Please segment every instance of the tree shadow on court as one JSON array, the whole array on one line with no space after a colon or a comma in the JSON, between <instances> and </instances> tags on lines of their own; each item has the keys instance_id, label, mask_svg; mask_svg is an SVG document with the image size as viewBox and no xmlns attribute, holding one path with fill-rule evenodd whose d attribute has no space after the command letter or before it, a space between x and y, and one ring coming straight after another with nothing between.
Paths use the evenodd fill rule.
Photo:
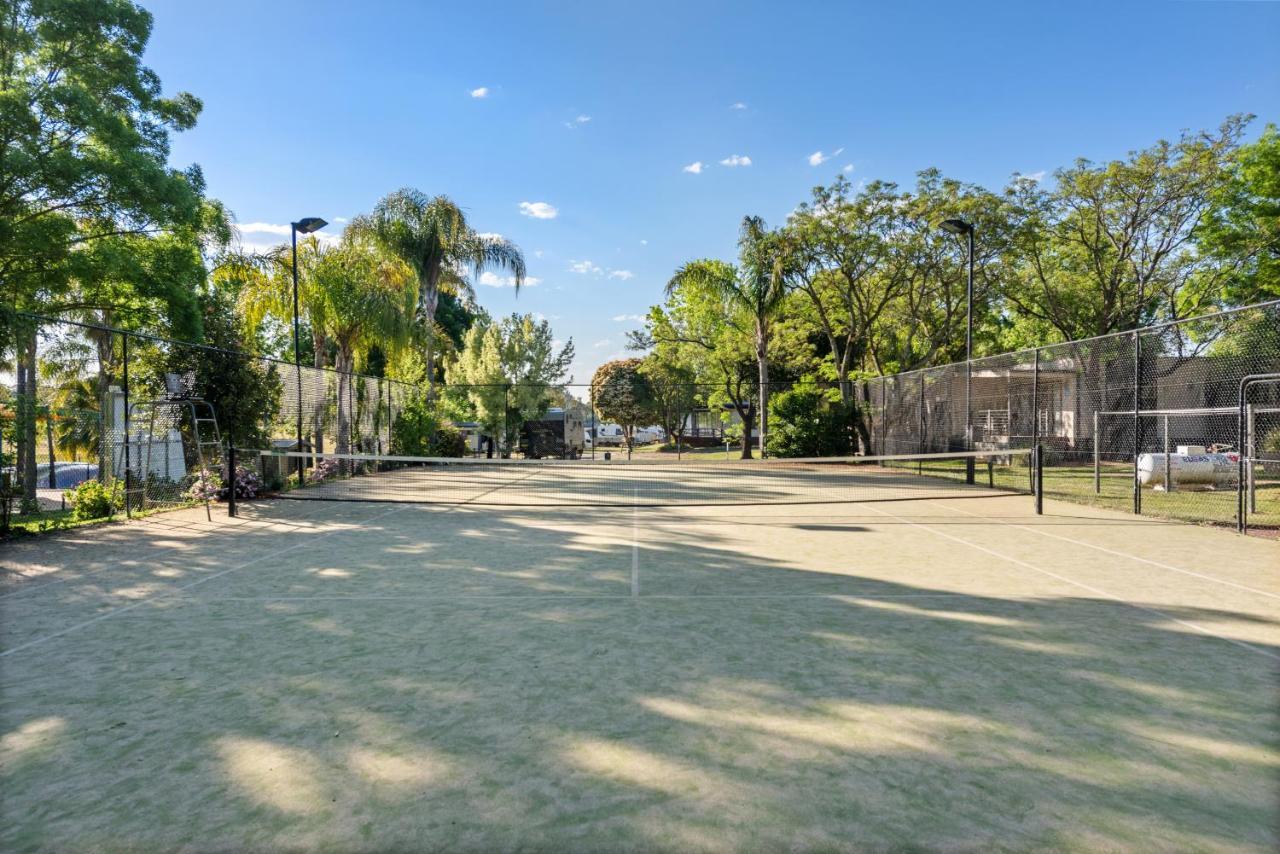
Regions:
<instances>
[{"instance_id":1,"label":"tree shadow on court","mask_svg":"<svg viewBox=\"0 0 1280 854\"><path fill-rule=\"evenodd\" d=\"M1269 848L1277 839L1275 660L1172 622L1169 617L1231 633L1233 623L1277 624L1227 607L1154 605L1163 615L1092 595L981 595L931 584L928 568L890 580L852 571L835 572L751 553L731 528L649 518L635 543L629 514L409 511L384 517L369 509L339 534L1 660L5 797L0 842L8 849L116 844L152 848L534 849L1021 848ZM96 595L119 596L111 584L84 578L4 601L5 617L50 631L84 617ZM280 531L248 523L203 537L192 575L163 583L178 586L233 565L231 556L280 551ZM796 518L768 522L781 542L847 531L852 553L877 532ZM316 531L353 519L336 509L318 517ZM124 538L117 544L145 563L147 543ZM641 570L641 597L631 596L633 548Z\"/></svg>"}]
</instances>

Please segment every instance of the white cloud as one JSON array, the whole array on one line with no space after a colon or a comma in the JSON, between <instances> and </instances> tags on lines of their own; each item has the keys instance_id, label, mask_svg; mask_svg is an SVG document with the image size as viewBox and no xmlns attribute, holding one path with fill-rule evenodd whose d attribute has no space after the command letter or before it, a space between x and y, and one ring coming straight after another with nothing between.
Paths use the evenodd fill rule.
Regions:
<instances>
[{"instance_id":1,"label":"white cloud","mask_svg":"<svg viewBox=\"0 0 1280 854\"><path fill-rule=\"evenodd\" d=\"M842 172L846 173L852 173L854 170L854 164L847 164L842 168Z\"/></svg>"},{"instance_id":2,"label":"white cloud","mask_svg":"<svg viewBox=\"0 0 1280 854\"><path fill-rule=\"evenodd\" d=\"M639 243L643 246L647 246L648 244L648 240L646 239L641 239Z\"/></svg>"},{"instance_id":3,"label":"white cloud","mask_svg":"<svg viewBox=\"0 0 1280 854\"><path fill-rule=\"evenodd\" d=\"M735 154L719 161L721 165L728 167L745 167L750 166L752 162L749 156Z\"/></svg>"},{"instance_id":4,"label":"white cloud","mask_svg":"<svg viewBox=\"0 0 1280 854\"><path fill-rule=\"evenodd\" d=\"M570 121L564 123L565 127L571 129L575 129L584 125L592 120L591 116L580 114Z\"/></svg>"},{"instance_id":5,"label":"white cloud","mask_svg":"<svg viewBox=\"0 0 1280 854\"><path fill-rule=\"evenodd\" d=\"M237 225L238 229L242 232L249 233L261 233L274 234L287 236L291 233L291 228L290 224L276 224L260 222L251 222Z\"/></svg>"},{"instance_id":6,"label":"white cloud","mask_svg":"<svg viewBox=\"0 0 1280 854\"><path fill-rule=\"evenodd\" d=\"M345 217L335 217L333 221L338 224L345 224L349 222L349 219Z\"/></svg>"},{"instance_id":7,"label":"white cloud","mask_svg":"<svg viewBox=\"0 0 1280 854\"><path fill-rule=\"evenodd\" d=\"M516 283L514 276L500 276L488 271L481 273L477 280L480 285L498 288L514 288ZM539 278L530 276L526 276L522 283L522 287L535 287L543 281Z\"/></svg>"},{"instance_id":8,"label":"white cloud","mask_svg":"<svg viewBox=\"0 0 1280 854\"><path fill-rule=\"evenodd\" d=\"M480 87L470 91L470 97L478 99L482 99L488 96L490 91L488 87Z\"/></svg>"},{"instance_id":9,"label":"white cloud","mask_svg":"<svg viewBox=\"0 0 1280 854\"><path fill-rule=\"evenodd\" d=\"M619 279L625 281L634 277L634 273L629 270L622 269L624 270L611 270L608 274L608 278L613 279Z\"/></svg>"},{"instance_id":10,"label":"white cloud","mask_svg":"<svg viewBox=\"0 0 1280 854\"><path fill-rule=\"evenodd\" d=\"M538 219L554 219L558 214L558 209L551 205L545 202L533 202L521 201L519 205L520 210L523 215Z\"/></svg>"},{"instance_id":11,"label":"white cloud","mask_svg":"<svg viewBox=\"0 0 1280 854\"><path fill-rule=\"evenodd\" d=\"M820 150L815 152L808 157L808 161L811 166L818 166L830 159L839 155L844 151L844 146L836 149L829 154L825 154Z\"/></svg>"},{"instance_id":12,"label":"white cloud","mask_svg":"<svg viewBox=\"0 0 1280 854\"><path fill-rule=\"evenodd\" d=\"M1046 170L1039 170L1035 172L1024 174L1019 174L1017 177L1022 180L1038 183L1042 181L1046 175Z\"/></svg>"},{"instance_id":13,"label":"white cloud","mask_svg":"<svg viewBox=\"0 0 1280 854\"><path fill-rule=\"evenodd\" d=\"M619 315L613 316L612 320L616 322L631 322L642 323L646 320L643 316L634 314L621 314Z\"/></svg>"},{"instance_id":14,"label":"white cloud","mask_svg":"<svg viewBox=\"0 0 1280 854\"><path fill-rule=\"evenodd\" d=\"M540 259L543 257L544 251L541 249L536 249L533 253L534 257Z\"/></svg>"},{"instance_id":15,"label":"white cloud","mask_svg":"<svg viewBox=\"0 0 1280 854\"><path fill-rule=\"evenodd\" d=\"M730 105L730 109L735 110L741 111L747 109L747 105L743 102L739 101L734 103Z\"/></svg>"},{"instance_id":16,"label":"white cloud","mask_svg":"<svg viewBox=\"0 0 1280 854\"><path fill-rule=\"evenodd\" d=\"M482 232L477 234L478 237L486 239L499 240L504 240L505 238L502 234L493 232Z\"/></svg>"},{"instance_id":17,"label":"white cloud","mask_svg":"<svg viewBox=\"0 0 1280 854\"><path fill-rule=\"evenodd\" d=\"M694 174L700 174L704 169L706 164L700 161L696 161L681 168L683 172Z\"/></svg>"},{"instance_id":18,"label":"white cloud","mask_svg":"<svg viewBox=\"0 0 1280 854\"><path fill-rule=\"evenodd\" d=\"M600 275L604 270L589 260L576 261L570 258L570 263L569 270L574 273Z\"/></svg>"},{"instance_id":19,"label":"white cloud","mask_svg":"<svg viewBox=\"0 0 1280 854\"><path fill-rule=\"evenodd\" d=\"M608 339L603 339L598 341L593 344L593 348L600 348L609 346L613 343Z\"/></svg>"}]
</instances>

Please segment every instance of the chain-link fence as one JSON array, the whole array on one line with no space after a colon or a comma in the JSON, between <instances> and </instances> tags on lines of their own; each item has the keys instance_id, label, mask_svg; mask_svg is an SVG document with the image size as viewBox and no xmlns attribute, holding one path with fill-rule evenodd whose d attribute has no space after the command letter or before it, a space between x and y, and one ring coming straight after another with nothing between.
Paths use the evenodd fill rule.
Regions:
<instances>
[{"instance_id":1,"label":"chain-link fence","mask_svg":"<svg viewBox=\"0 0 1280 854\"><path fill-rule=\"evenodd\" d=\"M1046 449L1045 492L1048 497L1180 520L1228 525L1238 524L1237 491L1245 496L1251 528L1274 532L1280 529L1280 383L1254 383L1247 400L1241 400L1241 381L1248 376L1280 372L1280 301L1118 334L1048 346L860 382L857 391L867 409L877 452L900 453L934 450L1024 448L1040 444Z\"/></svg>"},{"instance_id":2,"label":"chain-link fence","mask_svg":"<svg viewBox=\"0 0 1280 854\"><path fill-rule=\"evenodd\" d=\"M103 511L132 514L160 507L198 503L225 493L225 448L230 442L246 448L383 453L391 451L393 422L415 393L413 387L384 378L298 365L276 359L76 321L20 314L15 325L15 340L5 348L0 387L0 467L5 495L0 505L11 520L54 524L73 512L76 501ZM279 472L274 488L285 488L290 472Z\"/></svg>"}]
</instances>

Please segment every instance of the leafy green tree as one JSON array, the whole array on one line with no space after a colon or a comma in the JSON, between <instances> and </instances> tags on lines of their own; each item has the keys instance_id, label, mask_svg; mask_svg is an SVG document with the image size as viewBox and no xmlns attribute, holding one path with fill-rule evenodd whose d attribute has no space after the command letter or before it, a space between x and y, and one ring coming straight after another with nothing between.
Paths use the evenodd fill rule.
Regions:
<instances>
[{"instance_id":1,"label":"leafy green tree","mask_svg":"<svg viewBox=\"0 0 1280 854\"><path fill-rule=\"evenodd\" d=\"M654 419L663 427L669 443L675 443L681 438L689 416L699 404L697 378L693 367L653 353L643 359L639 369L649 382Z\"/></svg>"},{"instance_id":2,"label":"leafy green tree","mask_svg":"<svg viewBox=\"0 0 1280 854\"><path fill-rule=\"evenodd\" d=\"M1214 199L1215 208L1204 224L1201 233L1201 244L1207 255L1227 268L1226 294L1231 303L1242 304L1280 298L1280 132L1274 124L1269 124L1257 140L1236 150L1231 164L1229 177Z\"/></svg>"},{"instance_id":3,"label":"leafy green tree","mask_svg":"<svg viewBox=\"0 0 1280 854\"><path fill-rule=\"evenodd\" d=\"M509 456L522 421L538 418L562 399L562 385L574 353L572 340L559 347L547 320L535 320L532 315L514 314L497 322L489 321L474 325L465 336L463 349L455 363L446 369L450 389L463 392L486 436L501 438L503 456Z\"/></svg>"},{"instance_id":4,"label":"leafy green tree","mask_svg":"<svg viewBox=\"0 0 1280 854\"><path fill-rule=\"evenodd\" d=\"M787 296L786 254L780 236L767 229L763 220L749 215L742 220L739 239L739 265L735 267L722 261L706 259L690 262L677 269L667 286L668 294L678 288L700 289L724 299L728 303L746 313L753 327L754 348L758 373L759 423L759 447L761 454L765 453L767 430L767 402L769 390L769 346L772 321Z\"/></svg>"},{"instance_id":5,"label":"leafy green tree","mask_svg":"<svg viewBox=\"0 0 1280 854\"><path fill-rule=\"evenodd\" d=\"M200 299L205 343L214 349L179 346L172 347L164 369L177 373L192 373L201 395L213 405L223 439L243 448L262 448L270 439L269 415L277 411L282 391L282 378L276 363L265 363L242 350L243 332L234 311L234 303L229 294L215 289L203 295Z\"/></svg>"},{"instance_id":6,"label":"leafy green tree","mask_svg":"<svg viewBox=\"0 0 1280 854\"><path fill-rule=\"evenodd\" d=\"M205 225L204 181L198 166L179 171L168 166L170 132L192 128L202 105L187 92L164 98L157 76L141 62L151 30L152 15L128 0L9 0L0 11L0 327L14 335L19 398L35 398L35 326L16 323L13 310L59 313L100 305L97 299L84 299L85 290L100 281L131 282L136 294L163 302L172 316L197 319L191 281L180 282L162 273L173 259L165 251ZM35 443L32 407L20 403L19 465L28 506L34 503ZM134 281L125 273L138 253L152 256L154 276ZM156 244L137 239L160 236L159 259Z\"/></svg>"},{"instance_id":7,"label":"leafy green tree","mask_svg":"<svg viewBox=\"0 0 1280 854\"><path fill-rule=\"evenodd\" d=\"M436 317L442 293L463 291L468 285L456 271L469 268L477 275L486 270L503 270L512 272L517 292L526 274L525 261L518 247L502 237L476 232L468 223L461 209L446 196L431 197L416 189L404 188L381 199L371 214L356 218L348 227L348 232L367 233L387 251L408 264L416 274L418 287L417 311L427 335L427 378L429 389L434 389Z\"/></svg>"},{"instance_id":8,"label":"leafy green tree","mask_svg":"<svg viewBox=\"0 0 1280 854\"><path fill-rule=\"evenodd\" d=\"M642 369L644 362L638 357L607 362L598 367L591 381L592 401L597 412L606 420L616 422L622 428L629 456L633 448L635 427L653 420L655 413L655 400L652 386L648 376Z\"/></svg>"},{"instance_id":9,"label":"leafy green tree","mask_svg":"<svg viewBox=\"0 0 1280 854\"><path fill-rule=\"evenodd\" d=\"M1234 270L1199 252L1195 242L1201 228L1212 221L1214 198L1220 198L1233 177L1232 162L1249 117L1233 116L1214 133L1185 134L1175 142L1161 141L1124 159L1099 165L1083 159L1056 173L1052 190L1030 180L1015 180L1006 193L1017 214L1009 262L1017 269L1017 280L1006 295L1020 313L1047 321L1067 340L1107 334L1199 314L1223 304Z\"/></svg>"},{"instance_id":10,"label":"leafy green tree","mask_svg":"<svg viewBox=\"0 0 1280 854\"><path fill-rule=\"evenodd\" d=\"M851 402L841 399L838 394L804 386L778 393L770 402L774 425L769 437L770 454L777 457L817 457L846 455L853 452L853 420L854 408Z\"/></svg>"}]
</instances>

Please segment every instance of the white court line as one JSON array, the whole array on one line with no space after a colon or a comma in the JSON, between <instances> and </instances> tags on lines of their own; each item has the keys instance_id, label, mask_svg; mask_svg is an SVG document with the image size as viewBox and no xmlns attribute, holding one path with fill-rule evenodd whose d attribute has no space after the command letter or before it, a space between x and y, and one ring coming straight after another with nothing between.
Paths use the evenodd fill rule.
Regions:
<instances>
[{"instance_id":1,"label":"white court line","mask_svg":"<svg viewBox=\"0 0 1280 854\"><path fill-rule=\"evenodd\" d=\"M64 576L37 584L23 584L16 589L0 594L0 601L32 590L36 590L57 584L72 581L83 580L99 572L117 568L113 566L106 566L83 571L77 574ZM279 521L260 521L249 517L245 517L249 522L225 523L227 530L237 530L244 526L251 524L256 524L265 526L283 524ZM128 525L142 525L153 524L154 516L143 519L135 520L122 520ZM304 515L293 521L299 521L309 519L310 515ZM224 526L220 525L211 530L224 530ZM300 526L290 524L285 526L292 528ZM309 512L319 515L318 509ZM201 529L201 534L205 533L210 529ZM156 563L163 564L161 560L157 558Z\"/></svg>"},{"instance_id":2,"label":"white court line","mask_svg":"<svg viewBox=\"0 0 1280 854\"><path fill-rule=\"evenodd\" d=\"M1115 556L1129 559L1174 572L1235 588L1269 598L1280 599L1280 595L1223 579L1174 566L1132 554L1111 549L1081 540L1048 532L1034 527L1003 521L997 517L982 516L957 507L947 506L946 509L979 518L997 521L1001 524L1082 546Z\"/></svg>"},{"instance_id":3,"label":"white court line","mask_svg":"<svg viewBox=\"0 0 1280 854\"><path fill-rule=\"evenodd\" d=\"M1273 653L1255 645L1228 637L1188 621L1180 619L1158 609L1134 603L1106 591L1061 575L956 536L887 512L869 504L867 506L876 512L939 536L978 550L990 555L1068 584L1107 598L1135 609L1158 616L1208 636L1221 640L1280 662L1280 654Z\"/></svg>"},{"instance_id":4,"label":"white court line","mask_svg":"<svg viewBox=\"0 0 1280 854\"><path fill-rule=\"evenodd\" d=\"M160 598L184 591L269 558L279 556L312 544L335 534L346 532L346 529L338 529L273 552L265 553L247 561L211 575L205 576L190 583L173 588L124 606L108 611L93 618L52 633L34 639L15 647L0 651L0 658L6 657L12 654L66 635L153 602ZM362 525L401 511L412 505L403 505L360 521Z\"/></svg>"}]
</instances>

